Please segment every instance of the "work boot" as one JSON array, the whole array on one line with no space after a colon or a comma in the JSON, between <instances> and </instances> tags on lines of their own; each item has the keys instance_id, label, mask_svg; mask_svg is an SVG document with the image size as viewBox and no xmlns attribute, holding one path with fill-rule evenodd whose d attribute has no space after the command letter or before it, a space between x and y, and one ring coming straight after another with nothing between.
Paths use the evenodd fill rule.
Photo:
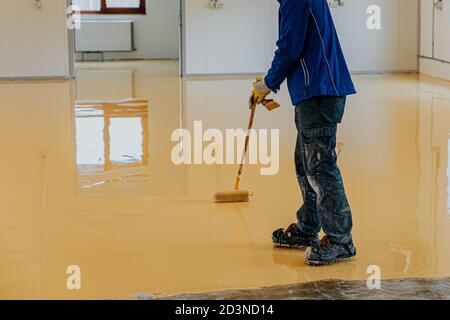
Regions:
<instances>
[{"instance_id":1,"label":"work boot","mask_svg":"<svg viewBox=\"0 0 450 320\"><path fill-rule=\"evenodd\" d=\"M341 244L333 242L327 235L319 243L317 242L312 245L305 253L306 263L309 265L328 265L333 264L347 260L352 258L356 256L356 249L352 241L351 241L346 244Z\"/></svg>"},{"instance_id":2,"label":"work boot","mask_svg":"<svg viewBox=\"0 0 450 320\"><path fill-rule=\"evenodd\" d=\"M282 229L279 229L273 232L272 239L274 245L278 247L291 248L297 249L304 250L311 246L314 241L318 242L318 236L316 235L311 236L304 233L300 230L295 223L289 226L286 230Z\"/></svg>"}]
</instances>

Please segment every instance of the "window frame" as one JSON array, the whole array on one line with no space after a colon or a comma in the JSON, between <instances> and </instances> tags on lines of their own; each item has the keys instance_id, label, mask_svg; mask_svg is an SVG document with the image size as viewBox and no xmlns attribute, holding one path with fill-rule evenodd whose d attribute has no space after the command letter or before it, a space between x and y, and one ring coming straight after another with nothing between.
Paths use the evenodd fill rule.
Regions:
<instances>
[{"instance_id":1,"label":"window frame","mask_svg":"<svg viewBox=\"0 0 450 320\"><path fill-rule=\"evenodd\" d=\"M138 8L109 8L108 9L106 0L100 0L101 7L99 11L81 11L81 14L101 14L99 15L108 14L126 14L124 15L132 14L136 14L145 15L146 13L146 0L140 0L140 7Z\"/></svg>"}]
</instances>

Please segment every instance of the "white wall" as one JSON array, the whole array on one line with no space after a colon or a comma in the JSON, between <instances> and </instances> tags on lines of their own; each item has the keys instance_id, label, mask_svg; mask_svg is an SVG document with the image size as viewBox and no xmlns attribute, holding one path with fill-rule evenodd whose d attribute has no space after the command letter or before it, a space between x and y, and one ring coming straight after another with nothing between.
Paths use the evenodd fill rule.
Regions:
<instances>
[{"instance_id":1,"label":"white wall","mask_svg":"<svg viewBox=\"0 0 450 320\"><path fill-rule=\"evenodd\" d=\"M423 73L450 80L450 0L444 0L442 10L433 7L433 0L421 0L421 22L420 71Z\"/></svg>"},{"instance_id":2,"label":"white wall","mask_svg":"<svg viewBox=\"0 0 450 320\"><path fill-rule=\"evenodd\" d=\"M42 8L36 8L35 1L27 0L2 0L0 4L0 78L15 78L54 77L70 77L70 69L68 31L66 27L66 1L60 0L41 0Z\"/></svg>"},{"instance_id":3,"label":"white wall","mask_svg":"<svg viewBox=\"0 0 450 320\"><path fill-rule=\"evenodd\" d=\"M89 20L134 20L135 44L136 52L112 53L105 53L104 59L130 59L137 58L141 59L150 58L169 58L174 59L179 58L179 0L147 0L147 15L83 15L82 19Z\"/></svg>"},{"instance_id":4,"label":"white wall","mask_svg":"<svg viewBox=\"0 0 450 320\"><path fill-rule=\"evenodd\" d=\"M273 56L278 29L278 3L274 0L222 0L224 9L211 9L207 7L208 0L185 0L185 74L261 73L266 72ZM418 0L346 0L344 6L332 9L337 27L351 71L366 72L417 71L418 25ZM366 28L367 15L366 11L369 5L380 5L382 12L382 29L371 31Z\"/></svg>"},{"instance_id":5,"label":"white wall","mask_svg":"<svg viewBox=\"0 0 450 320\"><path fill-rule=\"evenodd\" d=\"M348 64L352 72L393 72L416 71L418 64L417 52L418 44L418 0L346 0L343 6L338 6L332 9L335 23ZM370 30L367 26L368 17L367 10L372 5L378 6L381 10L381 29Z\"/></svg>"},{"instance_id":6,"label":"white wall","mask_svg":"<svg viewBox=\"0 0 450 320\"><path fill-rule=\"evenodd\" d=\"M185 0L184 42L185 46L185 70L187 74L218 74L241 73L258 73L269 68L273 54L277 31L278 5L275 0L225 0L223 9L210 9L207 5L209 1L205 0Z\"/></svg>"}]
</instances>

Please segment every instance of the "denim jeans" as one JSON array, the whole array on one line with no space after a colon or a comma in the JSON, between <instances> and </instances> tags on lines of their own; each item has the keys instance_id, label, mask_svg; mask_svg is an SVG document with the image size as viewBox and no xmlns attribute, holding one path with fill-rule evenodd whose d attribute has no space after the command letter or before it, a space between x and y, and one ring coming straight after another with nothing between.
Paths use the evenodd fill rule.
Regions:
<instances>
[{"instance_id":1,"label":"denim jeans","mask_svg":"<svg viewBox=\"0 0 450 320\"><path fill-rule=\"evenodd\" d=\"M295 161L297 178L301 188L304 203L297 213L298 221L297 225L302 232L309 235L318 234L321 229L336 243L347 243L352 240L351 232L353 224L351 210L347 199L341 174L337 164L336 143L337 126L342 120L345 108L346 97L338 97L320 96L305 101L295 107L295 121L298 133L295 155Z\"/></svg>"}]
</instances>

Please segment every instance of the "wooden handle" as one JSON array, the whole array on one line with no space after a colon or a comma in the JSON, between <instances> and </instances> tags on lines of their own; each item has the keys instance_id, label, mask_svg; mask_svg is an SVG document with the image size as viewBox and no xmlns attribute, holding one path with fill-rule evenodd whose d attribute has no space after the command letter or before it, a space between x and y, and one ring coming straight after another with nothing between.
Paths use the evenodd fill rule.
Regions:
<instances>
[{"instance_id":1,"label":"wooden handle","mask_svg":"<svg viewBox=\"0 0 450 320\"><path fill-rule=\"evenodd\" d=\"M245 140L245 144L243 154L241 160L241 161L236 179L235 186L235 190L239 190L240 188L240 182L243 170L245 160L248 150L250 141L250 137L251 131L253 127L255 114L256 112L256 103L252 103L251 108L250 118L249 121L248 128Z\"/></svg>"},{"instance_id":2,"label":"wooden handle","mask_svg":"<svg viewBox=\"0 0 450 320\"><path fill-rule=\"evenodd\" d=\"M247 133L246 135L244 151L242 157L235 183L235 189L236 191L240 190L240 185L245 159L246 158L249 146L251 130L253 129L254 119L256 111L257 105L251 97L250 102L250 109L251 111L250 116ZM262 103L266 108L267 110L272 111L280 107L280 104L273 100L265 99Z\"/></svg>"}]
</instances>

